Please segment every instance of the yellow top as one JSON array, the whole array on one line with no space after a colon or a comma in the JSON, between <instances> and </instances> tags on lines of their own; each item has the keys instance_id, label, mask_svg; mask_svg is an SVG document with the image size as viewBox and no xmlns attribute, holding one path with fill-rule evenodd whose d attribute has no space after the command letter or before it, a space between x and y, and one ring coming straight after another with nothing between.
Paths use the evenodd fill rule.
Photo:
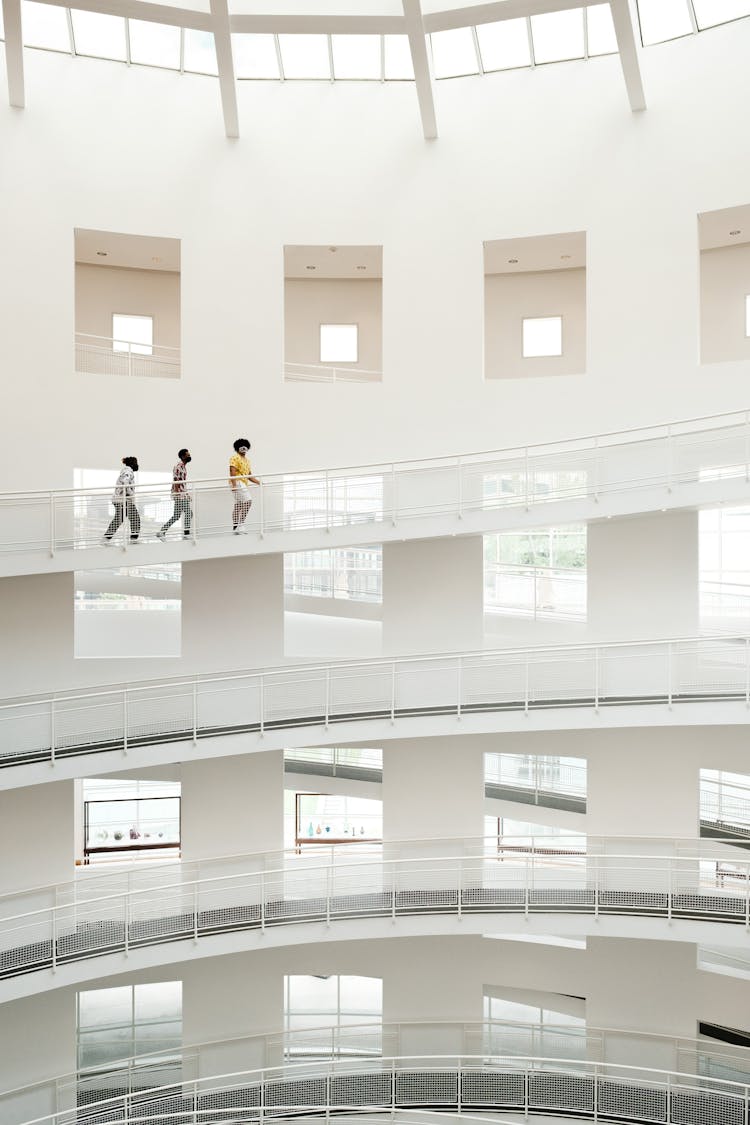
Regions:
<instances>
[{"instance_id":1,"label":"yellow top","mask_svg":"<svg viewBox=\"0 0 750 1125\"><path fill-rule=\"evenodd\" d=\"M247 486L248 479L252 474L252 470L251 465L248 459L235 451L229 462L230 469L233 468L236 470L236 475L230 478L230 483L239 480Z\"/></svg>"}]
</instances>

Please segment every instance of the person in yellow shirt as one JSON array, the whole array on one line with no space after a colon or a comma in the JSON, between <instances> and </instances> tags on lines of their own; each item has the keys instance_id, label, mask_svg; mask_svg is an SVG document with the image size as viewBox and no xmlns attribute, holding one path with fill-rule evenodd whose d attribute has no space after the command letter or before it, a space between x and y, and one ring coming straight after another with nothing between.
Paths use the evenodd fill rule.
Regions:
<instances>
[{"instance_id":1,"label":"person in yellow shirt","mask_svg":"<svg viewBox=\"0 0 750 1125\"><path fill-rule=\"evenodd\" d=\"M230 483L234 496L234 503L232 515L233 534L247 534L244 523L252 505L249 484L260 485L260 480L253 475L251 465L247 456L251 445L247 438L239 438L233 443L234 453L229 462Z\"/></svg>"}]
</instances>

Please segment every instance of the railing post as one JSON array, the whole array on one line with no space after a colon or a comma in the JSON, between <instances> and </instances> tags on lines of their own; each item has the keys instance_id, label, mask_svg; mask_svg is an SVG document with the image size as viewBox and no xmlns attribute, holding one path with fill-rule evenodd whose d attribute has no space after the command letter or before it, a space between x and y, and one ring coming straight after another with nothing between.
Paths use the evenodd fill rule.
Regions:
<instances>
[{"instance_id":1,"label":"railing post","mask_svg":"<svg viewBox=\"0 0 750 1125\"><path fill-rule=\"evenodd\" d=\"M524 448L524 486L525 510L528 511L530 507L530 486L529 463L529 457L528 448Z\"/></svg>"},{"instance_id":2,"label":"railing post","mask_svg":"<svg viewBox=\"0 0 750 1125\"><path fill-rule=\"evenodd\" d=\"M395 713L396 691L396 662L392 661L391 680L391 709L390 720L392 725L395 724Z\"/></svg>"},{"instance_id":3,"label":"railing post","mask_svg":"<svg viewBox=\"0 0 750 1125\"><path fill-rule=\"evenodd\" d=\"M668 857L669 868L667 910L668 921L671 923L672 919L673 895L674 891L673 881L674 867L673 857Z\"/></svg>"},{"instance_id":4,"label":"railing post","mask_svg":"<svg viewBox=\"0 0 750 1125\"><path fill-rule=\"evenodd\" d=\"M750 637L745 637L745 697L746 707L750 707Z\"/></svg>"},{"instance_id":5,"label":"railing post","mask_svg":"<svg viewBox=\"0 0 750 1125\"><path fill-rule=\"evenodd\" d=\"M672 1104L671 1077L668 1072L666 1080L666 1123L669 1125L672 1121L671 1112Z\"/></svg>"},{"instance_id":6,"label":"railing post","mask_svg":"<svg viewBox=\"0 0 750 1125\"><path fill-rule=\"evenodd\" d=\"M199 503L199 490L196 486L187 498L187 502L190 506L191 510L191 536L194 546L197 542L198 531Z\"/></svg>"},{"instance_id":7,"label":"railing post","mask_svg":"<svg viewBox=\"0 0 750 1125\"><path fill-rule=\"evenodd\" d=\"M133 372L132 367L132 346L129 341L127 345L128 351L128 366L127 364L128 372L128 377L132 376Z\"/></svg>"},{"instance_id":8,"label":"railing post","mask_svg":"<svg viewBox=\"0 0 750 1125\"><path fill-rule=\"evenodd\" d=\"M745 411L745 418L744 444L745 448L745 477L746 483L750 482L750 411Z\"/></svg>"},{"instance_id":9,"label":"railing post","mask_svg":"<svg viewBox=\"0 0 750 1125\"><path fill-rule=\"evenodd\" d=\"M746 868L745 910L745 923L746 929L750 930L750 864L748 864Z\"/></svg>"},{"instance_id":10,"label":"railing post","mask_svg":"<svg viewBox=\"0 0 750 1125\"><path fill-rule=\"evenodd\" d=\"M668 688L668 706L671 711L673 704L673 688L672 684L673 678L672 674L673 670L672 666L673 662L673 647L670 641L667 646L667 666Z\"/></svg>"},{"instance_id":11,"label":"railing post","mask_svg":"<svg viewBox=\"0 0 750 1125\"><path fill-rule=\"evenodd\" d=\"M129 957L129 939L130 917L130 895L126 892L123 897L123 914L124 936L124 951L125 957Z\"/></svg>"},{"instance_id":12,"label":"railing post","mask_svg":"<svg viewBox=\"0 0 750 1125\"><path fill-rule=\"evenodd\" d=\"M671 494L673 483L673 456L672 429L671 425L667 425L667 492Z\"/></svg>"},{"instance_id":13,"label":"railing post","mask_svg":"<svg viewBox=\"0 0 750 1125\"><path fill-rule=\"evenodd\" d=\"M260 494L259 499L259 538L264 540L265 532L264 496L264 489L262 481L259 490Z\"/></svg>"},{"instance_id":14,"label":"railing post","mask_svg":"<svg viewBox=\"0 0 750 1125\"><path fill-rule=\"evenodd\" d=\"M128 751L128 708L127 687L123 691L123 754L126 755Z\"/></svg>"},{"instance_id":15,"label":"railing post","mask_svg":"<svg viewBox=\"0 0 750 1125\"><path fill-rule=\"evenodd\" d=\"M55 705L56 701L53 695L50 701L50 762L53 767L56 763L56 712Z\"/></svg>"},{"instance_id":16,"label":"railing post","mask_svg":"<svg viewBox=\"0 0 750 1125\"><path fill-rule=\"evenodd\" d=\"M330 494L330 487L328 470L325 470L324 478L325 482L325 490L326 520L325 518L327 532L331 532L331 517Z\"/></svg>"},{"instance_id":17,"label":"railing post","mask_svg":"<svg viewBox=\"0 0 750 1125\"><path fill-rule=\"evenodd\" d=\"M538 614L538 569L534 566L533 573L533 620L536 621Z\"/></svg>"},{"instance_id":18,"label":"railing post","mask_svg":"<svg viewBox=\"0 0 750 1125\"><path fill-rule=\"evenodd\" d=\"M197 681L194 681L192 687L192 735L193 745L197 744L198 716L197 715Z\"/></svg>"},{"instance_id":19,"label":"railing post","mask_svg":"<svg viewBox=\"0 0 750 1125\"><path fill-rule=\"evenodd\" d=\"M457 660L457 719L461 721L462 713L462 691L463 669L463 660L460 655Z\"/></svg>"},{"instance_id":20,"label":"railing post","mask_svg":"<svg viewBox=\"0 0 750 1125\"><path fill-rule=\"evenodd\" d=\"M326 871L326 924L327 928L330 928L331 922L331 907L332 885L331 869L329 865Z\"/></svg>"},{"instance_id":21,"label":"railing post","mask_svg":"<svg viewBox=\"0 0 750 1125\"><path fill-rule=\"evenodd\" d=\"M598 646L594 652L594 702L595 712L598 713L599 709L600 675L600 652Z\"/></svg>"},{"instance_id":22,"label":"railing post","mask_svg":"<svg viewBox=\"0 0 750 1125\"><path fill-rule=\"evenodd\" d=\"M52 907L51 912L51 969L54 974L57 970L57 911L56 907Z\"/></svg>"},{"instance_id":23,"label":"railing post","mask_svg":"<svg viewBox=\"0 0 750 1125\"><path fill-rule=\"evenodd\" d=\"M525 876L524 899L524 917L528 922L529 914L529 898L530 870L530 857L526 854L525 861Z\"/></svg>"},{"instance_id":24,"label":"railing post","mask_svg":"<svg viewBox=\"0 0 750 1125\"><path fill-rule=\"evenodd\" d=\"M260 918L261 934L265 933L266 918L265 907L265 871L261 869L260 876Z\"/></svg>"},{"instance_id":25,"label":"railing post","mask_svg":"<svg viewBox=\"0 0 750 1125\"><path fill-rule=\"evenodd\" d=\"M264 715L265 709L265 686L264 677L261 673L260 679L259 692L260 720L260 738L264 737L264 731L265 719Z\"/></svg>"},{"instance_id":26,"label":"railing post","mask_svg":"<svg viewBox=\"0 0 750 1125\"><path fill-rule=\"evenodd\" d=\"M395 463L391 463L391 518L392 526L395 527L397 522L397 481L395 467Z\"/></svg>"},{"instance_id":27,"label":"railing post","mask_svg":"<svg viewBox=\"0 0 750 1125\"><path fill-rule=\"evenodd\" d=\"M459 519L463 519L463 489L462 466L462 461L460 456L457 461L457 497L458 509L457 514Z\"/></svg>"},{"instance_id":28,"label":"railing post","mask_svg":"<svg viewBox=\"0 0 750 1125\"><path fill-rule=\"evenodd\" d=\"M459 856L458 865L457 890L457 914L458 920L462 920L462 864L461 859Z\"/></svg>"},{"instance_id":29,"label":"railing post","mask_svg":"<svg viewBox=\"0 0 750 1125\"><path fill-rule=\"evenodd\" d=\"M593 499L595 503L599 503L599 446L598 435L594 440L593 484Z\"/></svg>"},{"instance_id":30,"label":"railing post","mask_svg":"<svg viewBox=\"0 0 750 1125\"><path fill-rule=\"evenodd\" d=\"M325 672L325 710L324 727L327 731L329 727L330 705L330 680L331 672L330 667L326 667Z\"/></svg>"},{"instance_id":31,"label":"railing post","mask_svg":"<svg viewBox=\"0 0 750 1125\"><path fill-rule=\"evenodd\" d=\"M194 943L198 943L199 927L198 923L199 913L199 891L198 874L196 871L196 878L194 883L193 900L193 937Z\"/></svg>"},{"instance_id":32,"label":"railing post","mask_svg":"<svg viewBox=\"0 0 750 1125\"><path fill-rule=\"evenodd\" d=\"M594 859L594 916L597 920L599 916L600 898L600 884L599 861L599 855L595 853L590 857Z\"/></svg>"},{"instance_id":33,"label":"railing post","mask_svg":"<svg viewBox=\"0 0 750 1125\"><path fill-rule=\"evenodd\" d=\"M55 553L56 525L55 496L53 492L50 492L49 521L49 532L50 536L49 547L50 557L54 557Z\"/></svg>"},{"instance_id":34,"label":"railing post","mask_svg":"<svg viewBox=\"0 0 750 1125\"><path fill-rule=\"evenodd\" d=\"M528 717L529 711L529 705L530 685L529 681L530 677L529 670L529 660L527 655L524 661L524 713L526 717Z\"/></svg>"},{"instance_id":35,"label":"railing post","mask_svg":"<svg viewBox=\"0 0 750 1125\"><path fill-rule=\"evenodd\" d=\"M593 1073L592 1089L593 1101L593 1120L598 1122L598 1096L599 1074L599 1068L595 1063Z\"/></svg>"}]
</instances>

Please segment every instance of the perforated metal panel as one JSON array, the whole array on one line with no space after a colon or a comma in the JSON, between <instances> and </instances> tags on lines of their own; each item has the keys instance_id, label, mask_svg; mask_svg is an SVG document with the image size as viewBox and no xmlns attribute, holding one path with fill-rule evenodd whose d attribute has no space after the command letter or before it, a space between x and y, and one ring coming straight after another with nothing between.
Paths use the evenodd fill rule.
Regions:
<instances>
[{"instance_id":1,"label":"perforated metal panel","mask_svg":"<svg viewBox=\"0 0 750 1125\"><path fill-rule=\"evenodd\" d=\"M677 1090L671 1094L671 1122L675 1125L745 1125L745 1107L742 1099L707 1091Z\"/></svg>"},{"instance_id":2,"label":"perforated metal panel","mask_svg":"<svg viewBox=\"0 0 750 1125\"><path fill-rule=\"evenodd\" d=\"M392 1076L390 1071L360 1074L333 1074L330 1080L330 1104L341 1107L356 1107L360 1106L381 1107L390 1107L392 1099Z\"/></svg>"},{"instance_id":3,"label":"perforated metal panel","mask_svg":"<svg viewBox=\"0 0 750 1125\"><path fill-rule=\"evenodd\" d=\"M458 1078L456 1072L432 1070L399 1071L396 1076L396 1105L401 1106L423 1106L456 1105L458 1100Z\"/></svg>"},{"instance_id":4,"label":"perforated metal panel","mask_svg":"<svg viewBox=\"0 0 750 1125\"><path fill-rule=\"evenodd\" d=\"M667 1099L666 1090L601 1078L598 1083L598 1112L616 1118L641 1122L667 1122Z\"/></svg>"},{"instance_id":5,"label":"perforated metal panel","mask_svg":"<svg viewBox=\"0 0 750 1125\"><path fill-rule=\"evenodd\" d=\"M461 1086L463 1108L476 1107L510 1108L523 1107L525 1082L523 1074L499 1072L469 1072L463 1074Z\"/></svg>"},{"instance_id":6,"label":"perforated metal panel","mask_svg":"<svg viewBox=\"0 0 750 1125\"><path fill-rule=\"evenodd\" d=\"M529 1105L539 1109L558 1109L585 1112L592 1112L594 1104L594 1079L589 1075L574 1075L556 1072L532 1072L529 1076Z\"/></svg>"}]
</instances>

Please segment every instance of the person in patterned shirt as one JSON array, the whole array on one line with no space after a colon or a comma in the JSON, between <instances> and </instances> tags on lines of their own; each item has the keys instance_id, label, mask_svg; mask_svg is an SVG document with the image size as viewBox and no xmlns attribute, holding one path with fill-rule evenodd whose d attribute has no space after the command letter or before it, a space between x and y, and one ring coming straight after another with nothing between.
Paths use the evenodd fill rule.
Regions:
<instances>
[{"instance_id":1,"label":"person in patterned shirt","mask_svg":"<svg viewBox=\"0 0 750 1125\"><path fill-rule=\"evenodd\" d=\"M122 458L123 467L118 477L112 499L115 510L115 514L104 534L102 545L108 545L119 527L127 518L130 525L130 543L138 542L140 531L140 514L134 502L135 486L135 473L139 468L138 459L132 456Z\"/></svg>"},{"instance_id":2,"label":"person in patterned shirt","mask_svg":"<svg viewBox=\"0 0 750 1125\"><path fill-rule=\"evenodd\" d=\"M178 460L173 469L173 478L171 490L171 495L173 502L173 514L156 534L158 539L164 541L166 534L170 527L184 516L183 531L183 538L188 538L191 532L192 514L191 499L187 487L187 466L192 459L188 448L183 448L178 453Z\"/></svg>"}]
</instances>

